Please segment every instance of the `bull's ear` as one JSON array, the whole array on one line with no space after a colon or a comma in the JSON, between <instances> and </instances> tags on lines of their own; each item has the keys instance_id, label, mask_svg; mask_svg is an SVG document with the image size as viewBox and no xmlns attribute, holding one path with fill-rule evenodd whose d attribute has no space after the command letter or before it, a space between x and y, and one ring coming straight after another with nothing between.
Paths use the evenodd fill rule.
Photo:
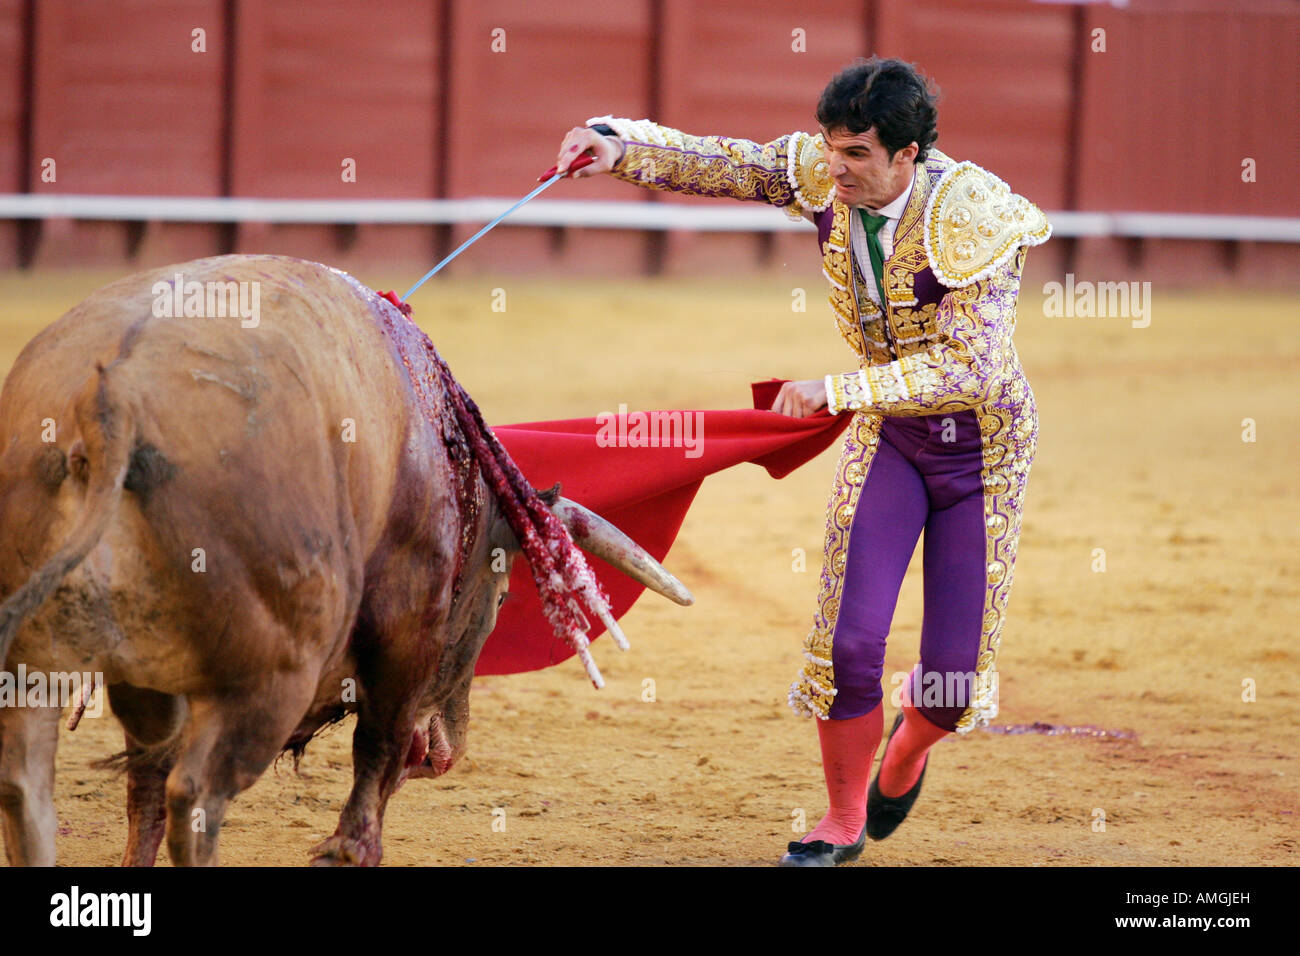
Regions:
<instances>
[{"instance_id":1,"label":"bull's ear","mask_svg":"<svg viewBox=\"0 0 1300 956\"><path fill-rule=\"evenodd\" d=\"M561 483L557 481L551 488L537 491L539 497L548 507L553 507L560 497Z\"/></svg>"}]
</instances>

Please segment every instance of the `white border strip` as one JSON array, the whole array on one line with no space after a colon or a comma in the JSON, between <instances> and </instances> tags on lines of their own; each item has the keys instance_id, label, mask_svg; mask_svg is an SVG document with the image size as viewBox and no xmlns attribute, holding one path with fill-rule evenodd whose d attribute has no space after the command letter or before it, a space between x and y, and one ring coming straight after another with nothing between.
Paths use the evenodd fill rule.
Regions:
<instances>
[{"instance_id":1,"label":"white border strip","mask_svg":"<svg viewBox=\"0 0 1300 956\"><path fill-rule=\"evenodd\" d=\"M0 220L57 218L98 220L200 222L447 224L488 222L515 201L493 198L422 200L302 200L213 197L168 197L41 194L0 194ZM720 206L648 202L537 199L521 208L505 221L505 225L580 228L746 232L786 232L812 229L808 221L793 221L778 210L755 204ZM1235 241L1300 242L1300 218L1165 213L1056 211L1047 213L1057 237L1147 237Z\"/></svg>"}]
</instances>

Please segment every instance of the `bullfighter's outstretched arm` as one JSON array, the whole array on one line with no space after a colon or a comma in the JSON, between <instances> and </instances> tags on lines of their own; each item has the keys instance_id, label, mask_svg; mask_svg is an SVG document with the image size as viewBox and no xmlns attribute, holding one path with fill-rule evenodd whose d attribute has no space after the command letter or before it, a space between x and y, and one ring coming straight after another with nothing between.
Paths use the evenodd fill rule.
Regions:
<instances>
[{"instance_id":1,"label":"bullfighter's outstretched arm","mask_svg":"<svg viewBox=\"0 0 1300 956\"><path fill-rule=\"evenodd\" d=\"M588 126L602 124L612 129L624 145L623 154L610 172L616 178L648 188L704 196L766 202L785 209L792 219L827 209L832 199L832 185L824 159L821 136L796 131L765 144L719 136L696 136L646 120L635 121L607 116L588 120Z\"/></svg>"},{"instance_id":2,"label":"bullfighter's outstretched arm","mask_svg":"<svg viewBox=\"0 0 1300 956\"><path fill-rule=\"evenodd\" d=\"M1024 246L988 276L947 292L939 306L935 319L943 339L931 348L882 365L865 365L858 371L828 375L825 379L829 412L864 409L887 415L915 416L970 409L998 399L1003 383L1016 374L1020 364L1011 340L1015 325L1017 297L1025 253Z\"/></svg>"}]
</instances>

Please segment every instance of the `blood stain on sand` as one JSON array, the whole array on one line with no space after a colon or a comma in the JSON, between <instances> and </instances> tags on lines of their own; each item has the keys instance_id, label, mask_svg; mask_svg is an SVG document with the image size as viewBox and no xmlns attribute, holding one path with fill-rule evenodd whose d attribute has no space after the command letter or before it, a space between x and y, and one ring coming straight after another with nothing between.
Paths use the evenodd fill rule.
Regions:
<instances>
[{"instance_id":1,"label":"blood stain on sand","mask_svg":"<svg viewBox=\"0 0 1300 956\"><path fill-rule=\"evenodd\" d=\"M1052 724L1043 722L1035 722L1028 724L993 725L982 727L982 732L1004 735L1038 734L1050 736L1076 736L1115 739L1136 740L1137 736L1135 732L1124 730L1110 730L1090 725L1073 726Z\"/></svg>"}]
</instances>

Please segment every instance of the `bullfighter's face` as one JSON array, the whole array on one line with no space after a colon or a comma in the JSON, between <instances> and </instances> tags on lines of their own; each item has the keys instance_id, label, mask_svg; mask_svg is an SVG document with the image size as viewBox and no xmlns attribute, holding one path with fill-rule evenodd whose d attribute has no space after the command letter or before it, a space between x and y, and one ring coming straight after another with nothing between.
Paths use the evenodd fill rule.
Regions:
<instances>
[{"instance_id":1,"label":"bullfighter's face","mask_svg":"<svg viewBox=\"0 0 1300 956\"><path fill-rule=\"evenodd\" d=\"M824 150L830 174L835 181L837 199L851 207L875 210L887 205L898 197L910 184L918 148L914 141L891 156L879 140L874 127L863 133L850 135L845 129L822 130L825 145Z\"/></svg>"}]
</instances>

